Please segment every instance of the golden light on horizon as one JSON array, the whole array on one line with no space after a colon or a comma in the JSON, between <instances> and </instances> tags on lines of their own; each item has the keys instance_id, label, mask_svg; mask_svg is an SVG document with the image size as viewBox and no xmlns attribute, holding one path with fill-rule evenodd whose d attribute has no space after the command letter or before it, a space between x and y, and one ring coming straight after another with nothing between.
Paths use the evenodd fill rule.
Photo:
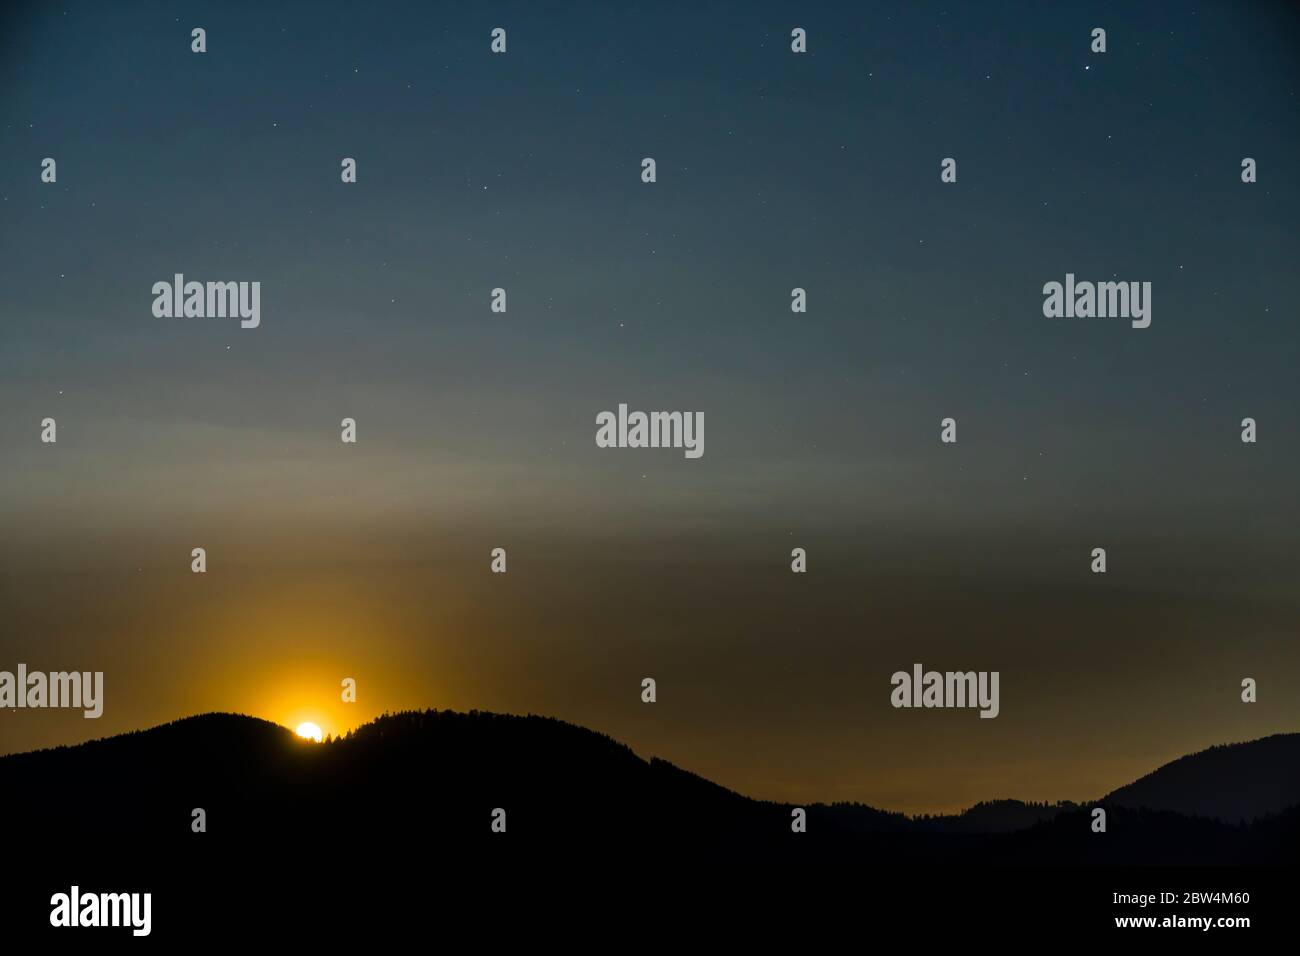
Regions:
<instances>
[{"instance_id":1,"label":"golden light on horizon","mask_svg":"<svg viewBox=\"0 0 1300 956\"><path fill-rule=\"evenodd\" d=\"M323 732L319 725L313 722L305 721L298 725L295 732L298 736L312 740L319 743L323 740Z\"/></svg>"}]
</instances>

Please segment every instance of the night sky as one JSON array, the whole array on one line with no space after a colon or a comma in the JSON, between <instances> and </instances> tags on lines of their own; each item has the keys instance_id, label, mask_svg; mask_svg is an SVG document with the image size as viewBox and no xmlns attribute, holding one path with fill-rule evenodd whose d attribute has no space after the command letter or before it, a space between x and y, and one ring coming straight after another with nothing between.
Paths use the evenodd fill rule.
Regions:
<instances>
[{"instance_id":1,"label":"night sky","mask_svg":"<svg viewBox=\"0 0 1300 956\"><path fill-rule=\"evenodd\" d=\"M1093 799L1183 753L1300 726L1299 258L1300 14L1287 4L819 4L188 4L12 3L0 25L0 669L104 670L105 715L0 709L0 753L85 740L216 709L345 731L387 710L428 707L548 714L590 727L751 796L796 801L856 800L912 813L955 809L986 798ZM1001 672L1001 716L890 707L890 675L913 665ZM596 415L618 407L704 412L705 454L595 447ZM154 318L151 286L178 273L202 281L261 281L261 327L221 318ZM1043 284L1066 277L1152 282L1152 321L1043 317ZM508 574L489 573L492 548L508 549ZM791 548L807 548L808 574L790 573ZM808 54L790 52L791 28L808 30ZM958 443L940 443L940 419L957 419ZM357 704L339 701L341 678L357 679ZM791 288L807 289L808 313L791 313ZM1259 681L1259 703L1240 702L1245 676ZM208 573L190 573L193 547L207 549ZM1107 574L1090 573L1092 548L1107 549ZM940 183L942 158L958 160L958 182ZM357 419L357 444L339 441L342 418ZM357 183L340 182L341 158L357 159ZM1107 29L1107 53L1089 52L1093 27ZM191 28L207 29L207 53L191 53ZM1242 158L1258 160L1258 183L1241 182ZM506 314L489 310L492 288L508 290ZM39 441L44 417L57 419L57 444ZM506 55L488 49L496 26L508 30ZM57 183L40 182L42 158L57 159ZM656 158L658 182L641 183L642 158ZM658 703L640 701L645 676L657 679ZM1246 416L1258 421L1258 443L1239 440Z\"/></svg>"}]
</instances>

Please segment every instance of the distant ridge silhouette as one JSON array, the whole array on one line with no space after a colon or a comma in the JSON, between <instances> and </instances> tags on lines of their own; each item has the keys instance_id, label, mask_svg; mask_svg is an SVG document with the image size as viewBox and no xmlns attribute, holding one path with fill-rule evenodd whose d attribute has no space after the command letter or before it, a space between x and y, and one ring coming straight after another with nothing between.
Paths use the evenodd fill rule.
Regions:
<instances>
[{"instance_id":1,"label":"distant ridge silhouette","mask_svg":"<svg viewBox=\"0 0 1300 956\"><path fill-rule=\"evenodd\" d=\"M646 760L606 735L551 718L433 710L385 715L328 744L308 744L280 725L236 714L205 714L97 741L0 758L0 789L19 844L94 846L115 842L146 849L183 850L327 843L342 846L382 841L445 854L459 847L503 846L490 829L491 810L504 807L512 843L551 841L571 852L601 852L628 847L690 845L742 853L860 859L864 853L912 862L1093 864L1286 862L1297 831L1300 779L1296 772L1300 733L1217 747L1179 759L1091 804L1028 804L1012 800L985 801L958 815L915 818L859 804L807 804L807 833L791 833L791 806L748 798L657 758ZM1091 833L1089 812L1096 804L1108 808L1108 833ZM191 809L206 810L208 833L191 833Z\"/></svg>"},{"instance_id":2,"label":"distant ridge silhouette","mask_svg":"<svg viewBox=\"0 0 1300 956\"><path fill-rule=\"evenodd\" d=\"M1300 802L1300 734L1278 734L1248 742L1213 746L1205 750L1176 759L1132 783L1113 791L1102 800L1102 804L1169 810L1185 815L1207 817L1228 822L1250 821L1282 811Z\"/></svg>"}]
</instances>

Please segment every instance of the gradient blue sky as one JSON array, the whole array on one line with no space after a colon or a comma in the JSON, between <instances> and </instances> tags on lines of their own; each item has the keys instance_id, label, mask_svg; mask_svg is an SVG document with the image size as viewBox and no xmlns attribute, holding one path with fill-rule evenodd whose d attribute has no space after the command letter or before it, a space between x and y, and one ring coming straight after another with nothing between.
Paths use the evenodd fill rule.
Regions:
<instances>
[{"instance_id":1,"label":"gradient blue sky","mask_svg":"<svg viewBox=\"0 0 1300 956\"><path fill-rule=\"evenodd\" d=\"M307 714L335 731L400 705L547 712L591 726L747 793L783 799L857 799L900 810L948 809L991 796L1087 799L1190 749L1297 727L1297 408L1297 14L1283 4L870 4L456 5L70 3L11 5L0 18L0 457L0 667L105 669L108 703L97 724L54 713L0 712L0 752L71 741L210 709L245 710L285 722ZM1002 671L1002 716L891 710L888 676L914 662ZM705 412L706 455L595 448L595 414L618 405ZM1153 323L1043 318L1041 286L1065 276L1152 282ZM195 279L261 281L263 323L152 317L150 287L178 272ZM344 675L359 679L359 704L341 708L335 687ZM1241 705L1236 687L1247 674L1261 680L1260 704ZM487 575L487 553L509 548L509 575ZM809 548L810 574L789 574L789 549ZM640 677L659 679L660 704L639 703ZM209 574L188 573L193 546L209 549ZM808 29L810 54L789 53L791 27ZM492 27L509 30L508 55L487 52ZM1110 551L1106 578L1087 572L1095 546ZM959 420L958 445L938 443L942 417ZM358 445L338 442L341 417L358 419ZM809 290L808 314L790 314L791 287ZM1238 441L1243 416L1259 421L1259 444ZM58 419L58 445L38 442L43 417ZM358 184L338 181L343 156L359 160ZM1240 183L1241 157L1258 159L1259 183ZM494 286L509 290L508 314L488 312ZM1092 27L1108 29L1108 53L1088 52ZM43 157L58 159L58 184L38 181ZM958 159L958 184L939 183L944 156ZM190 53L191 27L207 28L208 53ZM641 157L657 158L658 183L640 183Z\"/></svg>"}]
</instances>

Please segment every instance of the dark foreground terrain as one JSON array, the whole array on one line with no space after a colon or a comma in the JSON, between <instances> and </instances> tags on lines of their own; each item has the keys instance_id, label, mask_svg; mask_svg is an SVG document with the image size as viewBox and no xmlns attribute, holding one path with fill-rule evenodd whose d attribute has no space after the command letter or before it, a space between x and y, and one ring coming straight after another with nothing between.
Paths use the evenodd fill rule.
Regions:
<instances>
[{"instance_id":1,"label":"dark foreground terrain","mask_svg":"<svg viewBox=\"0 0 1300 956\"><path fill-rule=\"evenodd\" d=\"M28 929L48 923L50 894L77 885L95 891L152 890L159 927L194 929L195 919L220 936L240 915L294 927L299 908L324 909L346 923L374 912L365 894L375 894L400 922L436 905L445 920L512 890L529 896L626 892L628 901L677 898L679 908L756 883L772 891L793 879L799 891L850 895L854 905L875 911L892 895L900 905L933 898L1024 919L1026 903L1039 916L1047 900L1090 907L1094 920L1106 917L1115 892L1240 890L1257 882L1276 883L1274 867L1294 867L1300 841L1300 733L1217 747L1175 761L1097 801L1046 806L996 799L954 816L915 819L857 804L807 805L807 833L791 832L792 806L749 799L658 759L645 760L608 737L554 719L430 711L386 716L332 742L312 745L276 724L231 714L209 714L86 744L0 758L5 854L27 877L5 900ZM1107 809L1107 832L1093 833L1091 810ZM492 832L493 810L505 810L506 833ZM206 833L192 831L193 809L206 812Z\"/></svg>"},{"instance_id":2,"label":"dark foreground terrain","mask_svg":"<svg viewBox=\"0 0 1300 956\"><path fill-rule=\"evenodd\" d=\"M12 841L76 847L123 840L141 849L190 849L214 843L227 848L393 842L410 849L525 842L604 852L677 845L708 851L861 859L864 855L918 861L1030 864L1233 864L1291 862L1284 837L1295 835L1300 791L1300 733L1214 748L1180 759L1097 801L1038 806L1008 799L981 804L960 815L916 819L858 804L807 805L807 833L791 832L792 806L749 799L658 759L647 760L604 735L550 718L428 711L385 716L336 741L315 745L266 720L214 713L91 743L0 758L0 788ZM1107 810L1107 832L1093 833L1090 811L1099 805ZM193 809L206 811L206 834L191 831ZM492 832L493 810L504 809L506 833Z\"/></svg>"}]
</instances>

